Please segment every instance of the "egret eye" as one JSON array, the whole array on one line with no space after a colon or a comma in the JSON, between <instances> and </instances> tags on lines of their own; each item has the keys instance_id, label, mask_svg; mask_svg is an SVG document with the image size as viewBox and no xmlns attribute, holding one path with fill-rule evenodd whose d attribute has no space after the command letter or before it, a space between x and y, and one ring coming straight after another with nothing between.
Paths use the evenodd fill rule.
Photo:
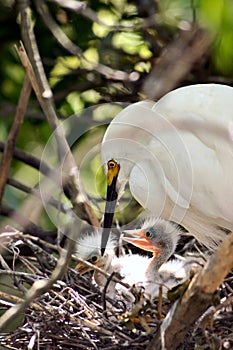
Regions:
<instances>
[{"instance_id":1,"label":"egret eye","mask_svg":"<svg viewBox=\"0 0 233 350\"><path fill-rule=\"evenodd\" d=\"M92 256L90 260L91 260L91 263L96 263L98 261L98 257L96 256Z\"/></svg>"},{"instance_id":2,"label":"egret eye","mask_svg":"<svg viewBox=\"0 0 233 350\"><path fill-rule=\"evenodd\" d=\"M148 238L152 238L153 235L152 234L150 231L147 231L145 234L146 237Z\"/></svg>"},{"instance_id":3,"label":"egret eye","mask_svg":"<svg viewBox=\"0 0 233 350\"><path fill-rule=\"evenodd\" d=\"M108 163L108 167L110 168L114 168L116 166L116 162L114 160L110 160Z\"/></svg>"},{"instance_id":4,"label":"egret eye","mask_svg":"<svg viewBox=\"0 0 233 350\"><path fill-rule=\"evenodd\" d=\"M119 171L120 166L119 165L116 161L112 159L113 160L109 160L107 163L108 170L113 169L118 169Z\"/></svg>"}]
</instances>

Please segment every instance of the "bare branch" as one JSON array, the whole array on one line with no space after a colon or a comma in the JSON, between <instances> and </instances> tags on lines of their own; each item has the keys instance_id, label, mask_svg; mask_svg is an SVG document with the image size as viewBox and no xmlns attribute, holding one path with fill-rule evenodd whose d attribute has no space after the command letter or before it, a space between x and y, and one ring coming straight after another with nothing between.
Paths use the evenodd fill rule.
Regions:
<instances>
[{"instance_id":1,"label":"bare branch","mask_svg":"<svg viewBox=\"0 0 233 350\"><path fill-rule=\"evenodd\" d=\"M82 54L82 50L76 45L72 42L59 26L53 19L49 12L49 10L45 3L40 0L36 0L36 3L37 9L42 18L44 22L58 42L60 43L60 45L67 49L68 52L75 56L80 56L78 55Z\"/></svg>"},{"instance_id":2,"label":"bare branch","mask_svg":"<svg viewBox=\"0 0 233 350\"><path fill-rule=\"evenodd\" d=\"M18 303L24 302L23 301L23 299L14 295L0 291L0 298L4 299L5 302L5 300L12 305ZM33 307L37 310L43 310L43 308L37 304L36 303L32 303L32 307ZM7 272L11 273L12 273L13 276L14 271L7 271ZM1 273L2 273L6 272L5 270L1 271L0 272ZM0 300L0 304L2 304L2 300ZM17 276L20 276L20 274L17 274Z\"/></svg>"},{"instance_id":3,"label":"bare branch","mask_svg":"<svg viewBox=\"0 0 233 350\"><path fill-rule=\"evenodd\" d=\"M139 79L139 72L133 72L128 74L127 72L120 70L115 70L112 68L103 64L98 63L98 64L92 62L85 58L81 49L71 41L68 37L57 24L53 19L49 12L49 10L45 3L40 0L36 0L37 9L41 16L43 21L56 39L60 45L73 55L78 56L85 62L90 66L91 64L91 69L89 69L97 72L104 76L114 80L121 81L127 81L131 82ZM93 21L96 21L97 15L90 9L85 8L81 12L83 15L88 14L88 17L91 16Z\"/></svg>"},{"instance_id":4,"label":"bare branch","mask_svg":"<svg viewBox=\"0 0 233 350\"><path fill-rule=\"evenodd\" d=\"M1 205L0 208L0 215L4 216L9 218L18 224L23 229L25 233L28 233L34 236L39 237L46 240L52 242L50 241L54 242L56 238L56 232L49 231L49 232L42 229L31 221L17 210L17 211L5 205Z\"/></svg>"},{"instance_id":5,"label":"bare branch","mask_svg":"<svg viewBox=\"0 0 233 350\"><path fill-rule=\"evenodd\" d=\"M106 279L110 279L110 281L113 281L120 284L126 288L130 288L130 285L124 282L120 279L118 278L113 274L111 274L102 269L95 265L83 259L78 257L74 254L72 257L73 260L79 262L80 262L84 265L90 268L90 269L100 273L106 277Z\"/></svg>"},{"instance_id":6,"label":"bare branch","mask_svg":"<svg viewBox=\"0 0 233 350\"><path fill-rule=\"evenodd\" d=\"M21 17L21 25L22 35L30 60L29 59L22 44L18 50L18 54L31 82L33 88L54 134L56 141L59 158L63 165L65 184L68 183L71 189L70 194L73 194L70 198L72 202L74 212L83 218L89 221L95 227L101 226L90 205L86 194L80 181L78 169L66 139L62 125L60 124L56 114L52 93L45 74L34 34L32 21L30 15L31 11L28 0L23 0L19 1L19 6Z\"/></svg>"},{"instance_id":7,"label":"bare branch","mask_svg":"<svg viewBox=\"0 0 233 350\"><path fill-rule=\"evenodd\" d=\"M151 72L147 77L144 82L142 90L145 95L148 99L156 100L177 86L180 81L189 73L195 63L200 60L207 51L211 42L211 38L206 31L195 26L190 30L186 30L182 31L177 39L165 48L159 62L155 61L154 63L154 67Z\"/></svg>"},{"instance_id":8,"label":"bare branch","mask_svg":"<svg viewBox=\"0 0 233 350\"><path fill-rule=\"evenodd\" d=\"M50 2L52 2L56 3L62 7L66 8L76 13L82 14L85 18L89 19L91 22L95 22L104 27L114 32L115 31L133 31L143 27L146 28L149 24L151 25L152 20L143 21L140 19L138 19L138 22L133 24L125 25L119 24L121 25L110 25L106 23L99 19L97 13L87 6L87 3L78 1L70 0L69 1L65 0L50 0Z\"/></svg>"},{"instance_id":9,"label":"bare branch","mask_svg":"<svg viewBox=\"0 0 233 350\"><path fill-rule=\"evenodd\" d=\"M204 268L192 281L188 289L185 293L181 300L177 301L173 306L163 322L161 326L160 332L148 346L147 350L172 349L176 349L177 347L182 341L189 329L213 302L214 293L221 283L226 275L228 274L233 267L233 233L231 233L222 243L206 264Z\"/></svg>"},{"instance_id":10,"label":"bare branch","mask_svg":"<svg viewBox=\"0 0 233 350\"><path fill-rule=\"evenodd\" d=\"M14 179L10 178L8 179L7 180L7 184L8 184L26 193L34 195L36 197L41 200L41 196L40 191L36 188L32 188ZM67 213L68 209L68 206L63 204L56 200L52 197L48 195L46 199L45 197L46 203L47 203L51 205L60 211L64 213Z\"/></svg>"},{"instance_id":11,"label":"bare branch","mask_svg":"<svg viewBox=\"0 0 233 350\"><path fill-rule=\"evenodd\" d=\"M13 157L38 170L45 175L50 175L48 174L52 173L52 169L48 164L32 155L20 149L16 148L14 148L13 153ZM0 141L0 152L4 150L5 144L5 143Z\"/></svg>"},{"instance_id":12,"label":"bare branch","mask_svg":"<svg viewBox=\"0 0 233 350\"><path fill-rule=\"evenodd\" d=\"M83 8L86 8L87 4L87 3L83 1L71 0L64 0L66 1L59 0L55 0L51 1L51 0L50 1L55 3L61 6L76 12L80 12Z\"/></svg>"},{"instance_id":13,"label":"bare branch","mask_svg":"<svg viewBox=\"0 0 233 350\"><path fill-rule=\"evenodd\" d=\"M55 282L63 276L67 268L71 255L73 248L73 240L68 240L67 250L63 249L61 252L60 257L57 263L57 265L49 279L37 280L28 291L25 297L25 300L19 304L14 305L5 312L0 319L0 331L2 331L9 325L10 325L13 320L19 313L23 313L29 306L33 301L51 288Z\"/></svg>"},{"instance_id":14,"label":"bare branch","mask_svg":"<svg viewBox=\"0 0 233 350\"><path fill-rule=\"evenodd\" d=\"M19 131L24 117L27 106L31 91L31 86L29 78L26 76L20 96L16 112L15 118L6 142L4 150L0 167L0 203L1 203L10 168L14 150Z\"/></svg>"}]
</instances>

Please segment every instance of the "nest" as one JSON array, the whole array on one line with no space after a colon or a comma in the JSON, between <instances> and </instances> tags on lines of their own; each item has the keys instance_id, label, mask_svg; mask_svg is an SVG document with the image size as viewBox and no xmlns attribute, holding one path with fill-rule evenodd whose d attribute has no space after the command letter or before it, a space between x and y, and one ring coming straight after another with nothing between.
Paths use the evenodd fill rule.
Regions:
<instances>
[{"instance_id":1,"label":"nest","mask_svg":"<svg viewBox=\"0 0 233 350\"><path fill-rule=\"evenodd\" d=\"M145 349L152 339L158 334L160 325L172 306L170 301L159 298L151 303L139 297L138 302L133 306L132 311L127 312L123 301L109 299L107 295L94 285L91 278L82 276L74 269L76 262L72 260L63 279L56 282L52 288L33 301L16 323L0 335L0 343L7 349L109 349ZM3 248L0 292L0 310L1 314L11 306L23 301L25 294L37 279L48 279L57 263L57 247L33 237L15 232L1 242ZM211 306L192 328L179 349L231 349L233 345L233 315L232 308L233 304L232 275L228 275L222 284L218 292L220 302L215 306ZM7 288L11 280L11 292L4 290L3 276L8 276Z\"/></svg>"}]
</instances>

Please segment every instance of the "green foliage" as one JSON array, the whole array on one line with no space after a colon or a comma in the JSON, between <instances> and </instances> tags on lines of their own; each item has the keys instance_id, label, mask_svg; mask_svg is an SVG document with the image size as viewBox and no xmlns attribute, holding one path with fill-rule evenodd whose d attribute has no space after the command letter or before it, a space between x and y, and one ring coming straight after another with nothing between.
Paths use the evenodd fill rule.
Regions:
<instances>
[{"instance_id":1,"label":"green foliage","mask_svg":"<svg viewBox=\"0 0 233 350\"><path fill-rule=\"evenodd\" d=\"M201 0L200 3L200 16L202 24L207 27L215 38L212 49L212 53L213 61L217 70L222 74L227 75L231 75L233 72L233 48L232 44L233 40L233 2L230 0Z\"/></svg>"},{"instance_id":2,"label":"green foliage","mask_svg":"<svg viewBox=\"0 0 233 350\"><path fill-rule=\"evenodd\" d=\"M233 40L233 2L230 0L166 0L160 2L160 12L158 15L159 21L164 23L173 28L182 27L196 19L200 25L207 29L214 38L212 47L211 48L211 56L214 67L218 73L228 76L231 76L233 72L233 48L232 44Z\"/></svg>"}]
</instances>

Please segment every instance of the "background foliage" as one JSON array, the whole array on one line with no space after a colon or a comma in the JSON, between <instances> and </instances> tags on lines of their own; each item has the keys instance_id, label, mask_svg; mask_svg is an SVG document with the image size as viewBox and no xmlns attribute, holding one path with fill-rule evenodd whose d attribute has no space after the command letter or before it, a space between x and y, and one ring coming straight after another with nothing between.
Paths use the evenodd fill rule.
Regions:
<instances>
[{"instance_id":1,"label":"background foliage","mask_svg":"<svg viewBox=\"0 0 233 350\"><path fill-rule=\"evenodd\" d=\"M112 327L112 322L102 316L102 309L97 307L96 319L101 320L103 327L92 328L89 311L102 303L102 294L91 283L87 284L76 271L70 269L66 276L66 283L56 284L57 291L50 290L52 284L64 275L72 248L62 255L60 246L44 242L43 248L35 244L32 235L29 240L26 233L55 241L57 235L55 222L59 212L73 206L75 212L75 203L67 186L64 194L54 192L57 208L51 207L50 218L45 211L38 194L39 182L45 178L38 170L39 160L46 160L48 167L53 165L56 149L45 156L45 151L52 133L51 122L32 91L17 141L9 173L4 164L2 154L17 114L18 103L25 79L25 72L15 48L22 41L28 50L28 43L25 39L25 18L22 14L27 14L30 34L35 33L35 39L46 75L53 93L53 99L58 118L65 124L67 139L76 141L71 143L72 152L79 168L85 191L99 220L103 214L106 182L101 162L99 148L107 124L126 105L146 98L157 100L169 91L177 87L191 84L217 82L233 86L233 0L104 0L100 1L52 0L0 0L0 169L0 194L3 189L4 195L0 202L0 229L4 236L6 229L14 234L4 242L0 241L2 247L5 243L9 267L1 255L1 269L0 293L6 293L1 297L0 324L11 305L28 303L21 311L22 319L7 320L10 332L29 319L31 332L26 322L27 340L30 344L39 325L42 339L50 341L47 335L47 325L57 345L65 336L68 341L67 349L73 341L78 347L77 339L85 347L97 348L94 342L112 348L113 332L117 348L125 342L126 328L133 348L145 349L151 338L138 326L143 336L139 339L131 330L131 319L125 328ZM232 288L227 286L233 281L231 276L222 284L220 292L225 294L225 302L213 311L211 317L218 314L215 328L211 328L209 342L224 347L229 349L232 320L227 308L232 299ZM141 209L126 190L116 217L122 225L132 220ZM14 345L18 338L25 345L25 331L18 329L9 341ZM208 322L203 319L202 340L206 343ZM23 254L29 249L32 257L20 259L21 247ZM158 328L157 308L154 303L153 320ZM190 344L189 334L180 349L187 349ZM192 345L196 348L197 342L195 336L197 329L192 332ZM40 295L41 304L31 303L31 310L26 307ZM72 114L78 117L70 124L66 124ZM48 282L46 288L38 283L43 275L43 282ZM1 181L5 175L8 179L6 186ZM27 219L30 225L22 223L22 217ZM13 231L19 227L25 234ZM82 301L80 297L85 289L85 296ZM54 255L47 251L48 247L52 249ZM26 297L29 288L31 299ZM93 330L89 338L86 332ZM67 324L67 309L70 318ZM56 338L56 331L62 336ZM82 319L82 311L87 317ZM55 258L60 254L61 261ZM14 227L9 230L8 223ZM89 304L82 302L86 298ZM169 308L165 304L166 314ZM224 315L219 316L220 309ZM81 208L84 213L87 207Z\"/></svg>"}]
</instances>

